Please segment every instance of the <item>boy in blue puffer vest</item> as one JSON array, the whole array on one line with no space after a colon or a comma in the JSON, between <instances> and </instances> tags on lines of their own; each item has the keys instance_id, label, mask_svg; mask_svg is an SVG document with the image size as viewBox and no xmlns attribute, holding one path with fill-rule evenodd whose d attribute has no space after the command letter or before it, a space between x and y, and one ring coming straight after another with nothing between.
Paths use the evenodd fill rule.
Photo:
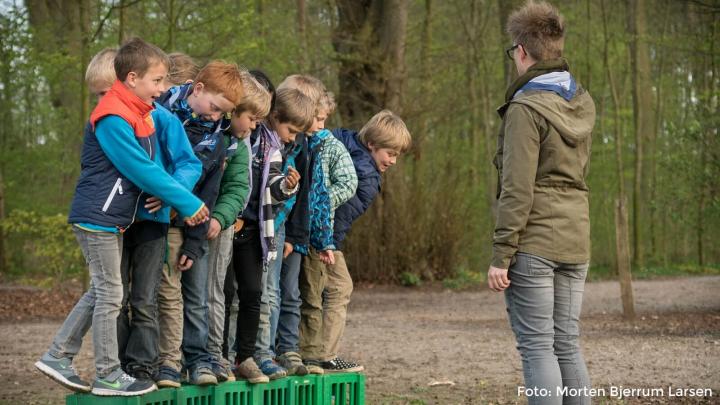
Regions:
<instances>
[{"instance_id":1,"label":"boy in blue puffer vest","mask_svg":"<svg viewBox=\"0 0 720 405\"><path fill-rule=\"evenodd\" d=\"M143 191L153 195L175 208L190 226L208 221L209 212L205 205L155 163L156 128L151 113L154 109L153 100L160 95L169 63L164 51L135 37L126 43L118 50L114 59L115 81L93 111L85 131L81 162L82 168L71 207L69 219L89 267L91 282L90 287L73 309L56 335L49 349L35 365L43 373L68 388L97 395L127 396L140 395L157 389L153 381L137 380L122 371L118 357L117 321L122 299L121 269L122 234L134 221L138 202ZM95 353L96 379L92 385L80 379L72 366L72 359L78 353L83 337L92 322L93 328L93 345Z\"/></svg>"},{"instance_id":2,"label":"boy in blue puffer vest","mask_svg":"<svg viewBox=\"0 0 720 405\"><path fill-rule=\"evenodd\" d=\"M327 281L323 289L324 305L321 336L323 351L321 357L323 370L327 373L361 371L364 367L338 357L339 343L345 328L347 310L353 286L344 256L341 251L343 241L353 222L366 212L380 190L381 174L394 165L398 156L410 147L411 135L401 118L388 110L383 110L371 118L359 132L339 128L332 131L333 135L340 140L349 152L354 165L358 180L357 190L353 197L336 209L333 232L335 264L327 266Z\"/></svg>"}]
</instances>

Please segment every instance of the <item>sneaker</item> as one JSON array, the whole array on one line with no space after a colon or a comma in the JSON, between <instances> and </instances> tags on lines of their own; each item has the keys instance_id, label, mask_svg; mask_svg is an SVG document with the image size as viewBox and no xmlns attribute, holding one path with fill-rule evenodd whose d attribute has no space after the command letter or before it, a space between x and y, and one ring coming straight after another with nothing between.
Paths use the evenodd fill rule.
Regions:
<instances>
[{"instance_id":1,"label":"sneaker","mask_svg":"<svg viewBox=\"0 0 720 405\"><path fill-rule=\"evenodd\" d=\"M210 367L201 366L195 368L190 374L190 384L195 385L203 386L208 385L218 385L218 380L216 376Z\"/></svg>"},{"instance_id":2,"label":"sneaker","mask_svg":"<svg viewBox=\"0 0 720 405\"><path fill-rule=\"evenodd\" d=\"M277 363L282 367L286 369L289 376L294 375L303 376L308 374L308 369L303 363L301 357L298 353L294 352L286 352L276 358Z\"/></svg>"},{"instance_id":3,"label":"sneaker","mask_svg":"<svg viewBox=\"0 0 720 405\"><path fill-rule=\"evenodd\" d=\"M93 384L91 393L98 396L135 396L145 394L157 390L157 387L152 380L138 380L128 375L120 368L118 368L106 377L102 378L97 378Z\"/></svg>"},{"instance_id":4,"label":"sneaker","mask_svg":"<svg viewBox=\"0 0 720 405\"><path fill-rule=\"evenodd\" d=\"M259 368L261 372L267 376L271 380L282 378L287 376L287 370L277 364L271 359L265 359L260 363Z\"/></svg>"},{"instance_id":5,"label":"sneaker","mask_svg":"<svg viewBox=\"0 0 720 405\"><path fill-rule=\"evenodd\" d=\"M260 383L268 383L270 378L266 375L260 370L252 357L249 357L241 363L236 365L235 371L236 377L244 379L253 384Z\"/></svg>"},{"instance_id":6,"label":"sneaker","mask_svg":"<svg viewBox=\"0 0 720 405\"><path fill-rule=\"evenodd\" d=\"M160 388L177 388L181 387L180 377L180 373L171 367L167 366L161 366L155 376L155 381Z\"/></svg>"},{"instance_id":7,"label":"sneaker","mask_svg":"<svg viewBox=\"0 0 720 405\"><path fill-rule=\"evenodd\" d=\"M320 361L314 360L303 360L303 362L307 370L308 374L324 374L324 370L322 366Z\"/></svg>"},{"instance_id":8,"label":"sneaker","mask_svg":"<svg viewBox=\"0 0 720 405\"><path fill-rule=\"evenodd\" d=\"M213 360L211 363L212 367L212 371L216 377L218 382L235 381L234 375L228 372L228 367L220 361Z\"/></svg>"},{"instance_id":9,"label":"sneaker","mask_svg":"<svg viewBox=\"0 0 720 405\"><path fill-rule=\"evenodd\" d=\"M40 360L35 363L35 367L44 374L65 387L77 392L90 392L93 388L89 383L81 379L72 365L72 360L68 358L56 358L48 353L45 353Z\"/></svg>"},{"instance_id":10,"label":"sneaker","mask_svg":"<svg viewBox=\"0 0 720 405\"><path fill-rule=\"evenodd\" d=\"M329 361L322 362L321 365L325 372L330 373L340 373L359 372L364 370L363 366L353 362L349 361L337 357Z\"/></svg>"},{"instance_id":11,"label":"sneaker","mask_svg":"<svg viewBox=\"0 0 720 405\"><path fill-rule=\"evenodd\" d=\"M145 369L137 369L128 374L135 378L137 380L142 380L154 382L154 380L152 377L151 373Z\"/></svg>"}]
</instances>

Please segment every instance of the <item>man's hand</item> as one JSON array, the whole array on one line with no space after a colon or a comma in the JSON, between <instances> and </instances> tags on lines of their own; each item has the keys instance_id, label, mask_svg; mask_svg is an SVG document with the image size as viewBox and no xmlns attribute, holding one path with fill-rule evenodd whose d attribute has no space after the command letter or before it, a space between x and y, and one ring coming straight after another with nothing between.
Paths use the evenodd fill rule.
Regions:
<instances>
[{"instance_id":1,"label":"man's hand","mask_svg":"<svg viewBox=\"0 0 720 405\"><path fill-rule=\"evenodd\" d=\"M186 255L181 255L180 259L178 261L177 266L177 270L182 271L180 272L189 270L192 266L193 264L193 260L188 258Z\"/></svg>"},{"instance_id":2,"label":"man's hand","mask_svg":"<svg viewBox=\"0 0 720 405\"><path fill-rule=\"evenodd\" d=\"M497 292L501 292L505 290L510 284L510 280L508 278L508 269L501 269L496 267L490 266L488 272L488 284L490 289Z\"/></svg>"},{"instance_id":3,"label":"man's hand","mask_svg":"<svg viewBox=\"0 0 720 405\"><path fill-rule=\"evenodd\" d=\"M293 251L294 249L293 245L287 242L284 243L283 255L283 259L287 258Z\"/></svg>"},{"instance_id":4,"label":"man's hand","mask_svg":"<svg viewBox=\"0 0 720 405\"><path fill-rule=\"evenodd\" d=\"M285 184L287 188L287 189L291 190L295 188L298 183L300 179L300 175L298 171L294 168L291 166L288 167L288 172L285 178Z\"/></svg>"},{"instance_id":5,"label":"man's hand","mask_svg":"<svg viewBox=\"0 0 720 405\"><path fill-rule=\"evenodd\" d=\"M209 220L209 211L206 205L204 203L200 209L193 217L185 218L185 223L189 226L194 226L199 225Z\"/></svg>"},{"instance_id":6,"label":"man's hand","mask_svg":"<svg viewBox=\"0 0 720 405\"><path fill-rule=\"evenodd\" d=\"M213 217L210 221L207 237L208 240L212 240L216 238L220 234L221 230L221 226L218 220L214 218Z\"/></svg>"},{"instance_id":7,"label":"man's hand","mask_svg":"<svg viewBox=\"0 0 720 405\"><path fill-rule=\"evenodd\" d=\"M324 250L326 251L322 251L318 252L320 259L324 264L329 265L334 265L335 261L334 254L332 250Z\"/></svg>"},{"instance_id":8,"label":"man's hand","mask_svg":"<svg viewBox=\"0 0 720 405\"><path fill-rule=\"evenodd\" d=\"M162 201L156 197L153 196L146 199L146 203L144 206L150 213L154 213L158 211L162 208Z\"/></svg>"}]
</instances>

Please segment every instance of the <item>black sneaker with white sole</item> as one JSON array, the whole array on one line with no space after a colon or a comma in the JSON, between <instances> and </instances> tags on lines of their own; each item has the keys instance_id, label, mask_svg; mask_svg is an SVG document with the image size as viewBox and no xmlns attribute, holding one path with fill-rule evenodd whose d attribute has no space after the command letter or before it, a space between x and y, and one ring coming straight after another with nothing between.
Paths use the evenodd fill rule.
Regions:
<instances>
[{"instance_id":1,"label":"black sneaker with white sole","mask_svg":"<svg viewBox=\"0 0 720 405\"><path fill-rule=\"evenodd\" d=\"M76 392L90 392L92 388L90 384L79 377L75 369L72 365L72 360L68 358L57 358L46 352L40 360L35 363L35 367L44 374L65 387Z\"/></svg>"},{"instance_id":2,"label":"black sneaker with white sole","mask_svg":"<svg viewBox=\"0 0 720 405\"><path fill-rule=\"evenodd\" d=\"M364 370L363 366L353 362L349 361L337 357L329 361L325 361L321 363L322 368L324 369L325 373L342 373L359 372Z\"/></svg>"}]
</instances>

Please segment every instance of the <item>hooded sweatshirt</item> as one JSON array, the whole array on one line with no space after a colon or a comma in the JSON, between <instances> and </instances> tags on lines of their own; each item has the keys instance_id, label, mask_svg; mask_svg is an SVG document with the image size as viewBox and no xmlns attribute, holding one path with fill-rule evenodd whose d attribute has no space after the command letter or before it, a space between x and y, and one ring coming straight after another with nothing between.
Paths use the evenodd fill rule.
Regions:
<instances>
[{"instance_id":1,"label":"hooded sweatshirt","mask_svg":"<svg viewBox=\"0 0 720 405\"><path fill-rule=\"evenodd\" d=\"M590 234L588 189L586 181L595 116L595 105L588 92L575 83L565 60L539 62L512 84L506 97L506 103L498 111L503 119L499 135L497 152L494 162L498 170L498 212L493 241L493 267L508 269L516 252L528 253L562 263L584 263L590 260Z\"/></svg>"}]
</instances>

